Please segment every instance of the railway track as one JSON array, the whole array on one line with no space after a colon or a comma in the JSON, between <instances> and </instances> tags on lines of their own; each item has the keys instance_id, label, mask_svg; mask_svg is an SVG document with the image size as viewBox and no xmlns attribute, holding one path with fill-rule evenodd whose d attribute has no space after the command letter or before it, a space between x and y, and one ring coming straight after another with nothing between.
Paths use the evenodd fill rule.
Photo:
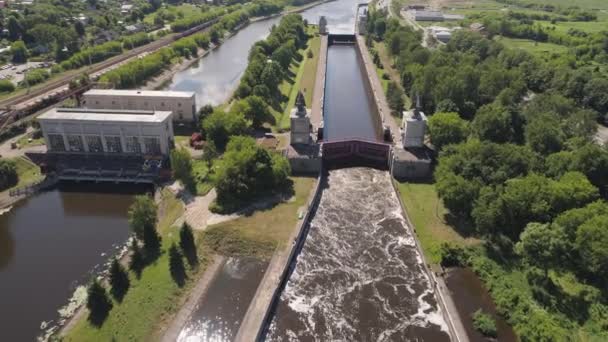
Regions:
<instances>
[{"instance_id":1,"label":"railway track","mask_svg":"<svg viewBox=\"0 0 608 342\"><path fill-rule=\"evenodd\" d=\"M93 65L88 69L84 70L87 74L91 75L95 74L115 65L136 57L141 54L155 51L179 39L193 34L200 31L208 28L219 20L218 18L212 20L194 27L183 32L174 34L164 37L145 45L129 50L124 53ZM70 82L82 73L72 73L49 82L39 88L33 90L26 94L11 97L0 101L0 107L7 108L22 109L26 102L46 94L56 92L62 91L64 87L68 86Z\"/></svg>"}]
</instances>

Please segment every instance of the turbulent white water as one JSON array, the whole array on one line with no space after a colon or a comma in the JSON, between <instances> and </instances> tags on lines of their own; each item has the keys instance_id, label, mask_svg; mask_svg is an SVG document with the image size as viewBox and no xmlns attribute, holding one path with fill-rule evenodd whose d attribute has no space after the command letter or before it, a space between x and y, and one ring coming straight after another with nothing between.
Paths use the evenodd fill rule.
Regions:
<instances>
[{"instance_id":1,"label":"turbulent white water","mask_svg":"<svg viewBox=\"0 0 608 342\"><path fill-rule=\"evenodd\" d=\"M297 265L283 293L267 338L270 341L404 341L408 340L449 341L446 324L435 300L429 278L424 271L421 257L417 251L412 234L405 224L398 199L390 183L390 176L387 172L366 168L351 168L330 171L319 207L311 223L310 231L303 249L297 260Z\"/></svg>"}]
</instances>

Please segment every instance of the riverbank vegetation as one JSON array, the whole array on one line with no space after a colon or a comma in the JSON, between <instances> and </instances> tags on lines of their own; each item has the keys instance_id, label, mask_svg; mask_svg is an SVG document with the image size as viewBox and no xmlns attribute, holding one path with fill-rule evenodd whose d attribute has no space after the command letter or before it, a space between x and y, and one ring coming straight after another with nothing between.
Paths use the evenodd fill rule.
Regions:
<instances>
[{"instance_id":1,"label":"riverbank vegetation","mask_svg":"<svg viewBox=\"0 0 608 342\"><path fill-rule=\"evenodd\" d=\"M187 277L182 287L178 286L171 275L169 259L169 249L174 244L179 244L180 228L172 225L183 213L183 203L167 190L163 190L162 199L158 206L159 216L157 230L161 237L162 244L160 252L155 261L146 265L138 276L136 273L129 274L130 287L120 302L113 298L112 307L104 321L99 327L90 323L85 316L78 319L62 339L66 341L106 341L126 339L141 340L158 339L159 329L180 307L182 303L182 296L189 291L212 257L202 249L200 241L200 234L195 234L197 248L198 266L185 268Z\"/></svg>"},{"instance_id":2,"label":"riverbank vegetation","mask_svg":"<svg viewBox=\"0 0 608 342\"><path fill-rule=\"evenodd\" d=\"M251 213L229 221L210 226L205 231L203 241L207 249L212 250L219 254L230 256L250 256L265 259L269 259L277 248L283 248L292 242L288 239L297 225L299 212L304 210L315 179L311 177L290 177L289 181L293 184L293 195L291 199L284 201L274 198L268 198L257 208L251 208Z\"/></svg>"},{"instance_id":3,"label":"riverbank vegetation","mask_svg":"<svg viewBox=\"0 0 608 342\"><path fill-rule=\"evenodd\" d=\"M0 159L0 191L12 188L22 187L41 180L43 177L38 166L23 157L18 157L14 158L4 158Z\"/></svg>"},{"instance_id":4,"label":"riverbank vegetation","mask_svg":"<svg viewBox=\"0 0 608 342\"><path fill-rule=\"evenodd\" d=\"M465 30L454 32L449 43L435 50L428 50L420 45L421 35L391 19L376 25L383 13L371 11L368 29L375 40L384 41L400 75L403 88L410 97L420 96L424 111L431 116L431 133L438 132L438 165L435 171L435 190L447 210L444 214L417 198L414 204L410 197L410 190L429 185L401 185L402 193L425 252L430 259L445 266L461 265L471 267L488 287L499 311L514 328L522 341L601 340L608 338L605 322L608 318L608 259L602 246L608 239L608 229L604 229L608 177L608 149L595 144L596 120L608 110L603 96L597 93L605 80L601 70L584 64L547 61L520 50L509 49L497 42ZM481 243L468 246L462 236L470 236L481 239ZM439 214L439 221L427 216ZM433 229L432 225L440 223L441 229Z\"/></svg>"}]
</instances>

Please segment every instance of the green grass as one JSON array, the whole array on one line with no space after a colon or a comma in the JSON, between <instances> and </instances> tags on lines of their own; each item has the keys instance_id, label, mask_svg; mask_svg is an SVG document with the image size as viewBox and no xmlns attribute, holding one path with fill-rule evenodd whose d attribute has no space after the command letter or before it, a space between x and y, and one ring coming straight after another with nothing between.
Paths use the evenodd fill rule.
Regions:
<instances>
[{"instance_id":1,"label":"green grass","mask_svg":"<svg viewBox=\"0 0 608 342\"><path fill-rule=\"evenodd\" d=\"M196 183L197 195L202 196L206 195L214 186L213 175L210 171L205 161L194 159L193 162L193 172Z\"/></svg>"},{"instance_id":2,"label":"green grass","mask_svg":"<svg viewBox=\"0 0 608 342\"><path fill-rule=\"evenodd\" d=\"M288 240L298 221L298 210L307 204L307 200L314 183L315 179L308 177L293 177L294 184L295 198L281 203L269 209L256 211L250 215L208 227L204 234L203 239L208 247L223 255L241 255L254 256L262 258L270 258L276 247L283 248L290 244Z\"/></svg>"},{"instance_id":3,"label":"green grass","mask_svg":"<svg viewBox=\"0 0 608 342\"><path fill-rule=\"evenodd\" d=\"M183 18L189 18L198 15L202 13L200 8L196 6L189 4L182 4L178 6L169 5L165 9L166 11L173 14L175 16L175 20L179 20ZM146 15L143 21L148 24L153 24L158 11Z\"/></svg>"},{"instance_id":4,"label":"green grass","mask_svg":"<svg viewBox=\"0 0 608 342\"><path fill-rule=\"evenodd\" d=\"M299 89L304 93L307 106L312 106L312 100L316 79L316 75L319 57L320 50L320 46L321 38L316 36L309 40L309 49L313 54L313 58L308 58L306 53L304 54L305 58L303 73L301 80Z\"/></svg>"},{"instance_id":5,"label":"green grass","mask_svg":"<svg viewBox=\"0 0 608 342\"><path fill-rule=\"evenodd\" d=\"M17 184L13 188L17 188L25 186L36 182L44 178L40 172L40 170L38 166L32 162L22 157L11 158L15 162L19 179Z\"/></svg>"},{"instance_id":6,"label":"green grass","mask_svg":"<svg viewBox=\"0 0 608 342\"><path fill-rule=\"evenodd\" d=\"M131 286L122 303L113 302L114 306L104 324L99 328L92 326L84 315L67 334L63 340L68 341L120 341L131 340L135 341L158 340L159 328L180 308L183 297L202 273L209 260L209 255L205 253L200 242L200 236L196 233L201 264L197 271L189 271L189 278L184 288L179 288L171 277L168 265L168 249L172 243L178 241L178 228L170 226L183 212L183 204L166 189L163 193L163 201L159 207L160 219L158 229L163 239L161 256L153 263L144 269L139 280L130 273Z\"/></svg>"},{"instance_id":7,"label":"green grass","mask_svg":"<svg viewBox=\"0 0 608 342\"><path fill-rule=\"evenodd\" d=\"M445 242L449 242L464 246L468 246L478 244L479 240L463 237L455 230L446 223L444 217L447 213L447 209L445 209L435 190L434 184L406 183L398 183L399 192L414 227L427 261L434 264L438 264L441 260L440 251L441 244Z\"/></svg>"},{"instance_id":8,"label":"green grass","mask_svg":"<svg viewBox=\"0 0 608 342\"><path fill-rule=\"evenodd\" d=\"M595 33L603 31L608 29L608 23L604 21L580 22L557 22L554 24L548 21L535 21L544 27L549 28L555 27L555 31L563 33L567 33L569 29L575 29L586 32L591 33Z\"/></svg>"},{"instance_id":9,"label":"green grass","mask_svg":"<svg viewBox=\"0 0 608 342\"><path fill-rule=\"evenodd\" d=\"M314 37L308 40L307 48L297 51L302 57L302 61L292 63L289 70L291 74L296 76L291 79L284 80L278 88L283 96L288 98L288 102L284 103L283 112L272 110L276 122L275 126L278 131L288 130L290 126L290 110L294 107L297 94L299 90L304 89L303 80L305 74L305 70L310 70L311 66L307 69L305 64L309 64L306 54L307 49L313 49L313 58L315 65L318 60L320 41L320 37ZM316 71L312 71L312 75L306 75L306 87L312 87L307 89L306 100L309 95L312 102L312 94L314 86ZM308 34L314 34L314 27L308 27ZM310 107L311 103L307 101L307 107Z\"/></svg>"},{"instance_id":10,"label":"green grass","mask_svg":"<svg viewBox=\"0 0 608 342\"><path fill-rule=\"evenodd\" d=\"M549 43L536 42L531 40L523 39L508 38L504 37L499 37L497 40L502 43L507 47L511 48L522 49L534 54L541 56L545 56L548 54L561 54L568 53L569 49L567 47L555 44Z\"/></svg>"}]
</instances>

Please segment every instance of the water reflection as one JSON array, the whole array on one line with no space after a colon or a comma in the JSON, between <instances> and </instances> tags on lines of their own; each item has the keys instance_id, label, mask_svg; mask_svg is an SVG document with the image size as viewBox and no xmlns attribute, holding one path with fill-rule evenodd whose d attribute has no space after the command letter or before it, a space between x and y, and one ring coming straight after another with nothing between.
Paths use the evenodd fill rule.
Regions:
<instances>
[{"instance_id":1,"label":"water reflection","mask_svg":"<svg viewBox=\"0 0 608 342\"><path fill-rule=\"evenodd\" d=\"M219 342L232 341L238 330L242 320L254 295L267 267L267 263L251 258L229 258L223 265L220 272L213 281L206 294L201 300L186 326L180 333L178 341L196 342L194 341Z\"/></svg>"},{"instance_id":2,"label":"water reflection","mask_svg":"<svg viewBox=\"0 0 608 342\"><path fill-rule=\"evenodd\" d=\"M132 201L132 194L110 194L97 191L92 187L89 192L62 192L58 190L43 193L19 203L10 211L0 216L0 316L3 320L2 329L2 339L8 341L32 341L38 335L42 321L56 320L58 316L57 310L65 304L77 285L87 281L95 265L105 262L110 254L127 239L129 232L127 217L127 210Z\"/></svg>"},{"instance_id":3,"label":"water reflection","mask_svg":"<svg viewBox=\"0 0 608 342\"><path fill-rule=\"evenodd\" d=\"M272 19L256 22L239 31L236 35L226 41L218 48L187 69L177 73L164 89L182 91L191 91L196 93L197 104L199 108L206 104L217 105L224 103L236 88L246 68L249 51L255 42L265 38L269 33L271 27L279 22L281 18L272 18ZM338 0L317 6L302 12L302 17L312 23L317 23L321 15L327 16L330 33L349 33L354 31L354 21L357 3L362 1L350 0Z\"/></svg>"}]
</instances>

